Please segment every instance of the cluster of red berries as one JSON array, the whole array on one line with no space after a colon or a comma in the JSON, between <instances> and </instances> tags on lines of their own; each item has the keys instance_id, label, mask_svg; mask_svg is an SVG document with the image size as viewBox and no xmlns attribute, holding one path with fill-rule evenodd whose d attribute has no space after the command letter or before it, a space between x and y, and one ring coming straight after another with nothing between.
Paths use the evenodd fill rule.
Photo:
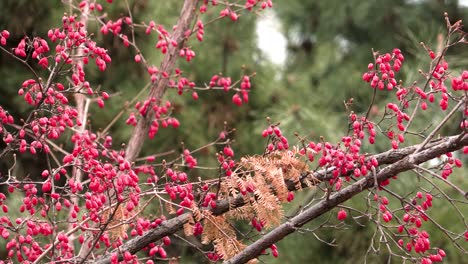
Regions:
<instances>
[{"instance_id":1,"label":"cluster of red berries","mask_svg":"<svg viewBox=\"0 0 468 264\"><path fill-rule=\"evenodd\" d=\"M197 32L196 36L197 38L200 42L203 41L204 31L204 25L202 21L200 20L198 20L196 24L197 29L196 32Z\"/></svg>"},{"instance_id":2,"label":"cluster of red berries","mask_svg":"<svg viewBox=\"0 0 468 264\"><path fill-rule=\"evenodd\" d=\"M187 149L185 149L183 153L185 164L191 169L192 169L197 166L197 162L196 158L194 158L191 154L191 152Z\"/></svg>"},{"instance_id":3,"label":"cluster of red berries","mask_svg":"<svg viewBox=\"0 0 468 264\"><path fill-rule=\"evenodd\" d=\"M252 226L259 232L261 232L265 226L266 225L266 221L257 219L256 218L252 218L251 223Z\"/></svg>"},{"instance_id":4,"label":"cluster of red berries","mask_svg":"<svg viewBox=\"0 0 468 264\"><path fill-rule=\"evenodd\" d=\"M135 106L141 116L146 116L151 106L154 114L154 118L151 123L148 133L149 138L153 139L158 132L161 125L164 129L171 125L173 128L177 128L180 126L180 122L175 118L169 116L169 111L171 108L171 103L167 100L165 104L161 105L155 104L156 100L153 96L153 98L145 100L143 103L139 102L136 103ZM130 113L125 123L136 127L138 120L135 113Z\"/></svg>"},{"instance_id":5,"label":"cluster of red berries","mask_svg":"<svg viewBox=\"0 0 468 264\"><path fill-rule=\"evenodd\" d=\"M234 153L233 149L229 146L225 146L222 152L217 153L217 159L226 176L228 177L232 175L232 169L236 167L236 163L234 159Z\"/></svg>"},{"instance_id":6,"label":"cluster of red berries","mask_svg":"<svg viewBox=\"0 0 468 264\"><path fill-rule=\"evenodd\" d=\"M452 86L453 90L457 91L458 90L468 91L468 71L463 71L461 75L458 77L452 79Z\"/></svg>"},{"instance_id":7,"label":"cluster of red berries","mask_svg":"<svg viewBox=\"0 0 468 264\"><path fill-rule=\"evenodd\" d=\"M372 88L377 88L381 90L385 88L388 90L393 90L393 88L397 86L397 82L395 78L395 73L399 71L401 67L404 60L404 57L399 49L394 49L391 54L387 53L383 55L378 55L375 61L375 66L373 63L369 63L368 68L369 71L363 74L363 80L370 83Z\"/></svg>"},{"instance_id":8,"label":"cluster of red berries","mask_svg":"<svg viewBox=\"0 0 468 264\"><path fill-rule=\"evenodd\" d=\"M170 38L170 33L165 29L163 25L158 25L156 26L153 21L151 21L148 27L146 32L151 32L153 28L157 28L155 29L158 34L158 43L157 41L155 48L160 49L162 54L166 54L168 50L168 46L169 44L173 46L173 47L177 47L178 44L177 41Z\"/></svg>"},{"instance_id":9,"label":"cluster of red berries","mask_svg":"<svg viewBox=\"0 0 468 264\"><path fill-rule=\"evenodd\" d=\"M0 32L0 45L5 46L10 35L9 31L5 30L4 30Z\"/></svg>"},{"instance_id":10,"label":"cluster of red berries","mask_svg":"<svg viewBox=\"0 0 468 264\"><path fill-rule=\"evenodd\" d=\"M374 194L374 201L378 202L379 204L379 209L382 214L382 220L385 222L390 222L393 218L393 214L389 211L387 207L389 203L389 201L387 197L385 196L380 196L376 194L375 196Z\"/></svg>"},{"instance_id":11,"label":"cluster of red berries","mask_svg":"<svg viewBox=\"0 0 468 264\"><path fill-rule=\"evenodd\" d=\"M195 197L194 198L192 183L182 184L177 183L186 183L188 180L188 175L184 172L176 172L171 169L167 169L166 175L172 179L172 183L167 183L165 186L165 190L171 200L175 201L179 200L180 207L176 210L176 214L179 215L183 214L185 208L191 208L193 205Z\"/></svg>"},{"instance_id":12,"label":"cluster of red berries","mask_svg":"<svg viewBox=\"0 0 468 264\"><path fill-rule=\"evenodd\" d=\"M448 153L447 153L444 155L448 158L443 162L445 163L442 168L441 175L442 178L447 179L453 172L453 167L458 167L459 169L463 165L461 160L457 158L454 158L452 153L450 152Z\"/></svg>"},{"instance_id":13,"label":"cluster of red berries","mask_svg":"<svg viewBox=\"0 0 468 264\"><path fill-rule=\"evenodd\" d=\"M289 143L287 138L283 135L281 130L278 126L274 125L270 125L267 129L263 130L262 135L264 138L268 137L271 141L272 142L267 145L267 150L270 152L277 150L285 150L289 149Z\"/></svg>"},{"instance_id":14,"label":"cluster of red berries","mask_svg":"<svg viewBox=\"0 0 468 264\"><path fill-rule=\"evenodd\" d=\"M207 207L216 208L216 203L217 197L216 193L211 192L207 192L204 197L203 200L202 205L203 207ZM208 186L206 186L206 191L208 190Z\"/></svg>"},{"instance_id":15,"label":"cluster of red berries","mask_svg":"<svg viewBox=\"0 0 468 264\"><path fill-rule=\"evenodd\" d=\"M421 229L423 221L427 221L428 218L425 212L431 207L433 198L430 193L423 194L422 192L418 192L412 201L412 205L405 205L405 213L403 217L403 224L398 226L398 232L401 233L407 232L408 238L405 245L405 239L399 239L398 243L401 248L405 248L408 252L414 250L415 252L421 254L428 252L431 248L429 235L426 231ZM421 259L422 263L428 263L441 262L445 256L445 252L441 249L438 249L436 254L431 254L428 256Z\"/></svg>"},{"instance_id":16,"label":"cluster of red berries","mask_svg":"<svg viewBox=\"0 0 468 264\"><path fill-rule=\"evenodd\" d=\"M271 8L273 5L272 1L270 0L246 0L246 2L244 5L245 8L250 11L259 3L261 3L260 6L261 9Z\"/></svg>"},{"instance_id":17,"label":"cluster of red berries","mask_svg":"<svg viewBox=\"0 0 468 264\"><path fill-rule=\"evenodd\" d=\"M249 76L244 76L241 82L241 87L240 85L241 90L239 95L239 93L234 94L232 99L233 103L239 106L240 106L244 103L248 103L249 97L249 91L251 87L250 79ZM242 98L241 96L242 94Z\"/></svg>"}]
</instances>

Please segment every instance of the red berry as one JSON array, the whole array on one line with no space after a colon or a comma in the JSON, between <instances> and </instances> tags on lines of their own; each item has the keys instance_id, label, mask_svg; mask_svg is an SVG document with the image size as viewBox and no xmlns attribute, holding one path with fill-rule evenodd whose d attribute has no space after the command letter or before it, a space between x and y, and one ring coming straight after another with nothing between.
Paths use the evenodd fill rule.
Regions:
<instances>
[{"instance_id":1,"label":"red berry","mask_svg":"<svg viewBox=\"0 0 468 264\"><path fill-rule=\"evenodd\" d=\"M341 221L347 218L347 212L344 210L342 209L338 212L337 219Z\"/></svg>"},{"instance_id":2,"label":"red berry","mask_svg":"<svg viewBox=\"0 0 468 264\"><path fill-rule=\"evenodd\" d=\"M236 93L232 98L232 102L237 105L240 106L242 105L242 99L239 95L239 94Z\"/></svg>"}]
</instances>

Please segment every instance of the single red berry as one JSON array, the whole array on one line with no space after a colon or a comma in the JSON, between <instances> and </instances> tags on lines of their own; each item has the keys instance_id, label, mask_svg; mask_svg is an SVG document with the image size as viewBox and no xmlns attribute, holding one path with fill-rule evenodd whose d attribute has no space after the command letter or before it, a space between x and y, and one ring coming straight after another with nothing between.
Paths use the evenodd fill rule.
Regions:
<instances>
[{"instance_id":1,"label":"single red berry","mask_svg":"<svg viewBox=\"0 0 468 264\"><path fill-rule=\"evenodd\" d=\"M137 55L135 55L134 59L136 63L142 62L141 61L141 57L138 53Z\"/></svg>"},{"instance_id":2,"label":"single red berry","mask_svg":"<svg viewBox=\"0 0 468 264\"><path fill-rule=\"evenodd\" d=\"M239 106L243 105L242 104L242 99L239 95L239 94L236 93L232 98L233 103Z\"/></svg>"},{"instance_id":3,"label":"single red berry","mask_svg":"<svg viewBox=\"0 0 468 264\"><path fill-rule=\"evenodd\" d=\"M337 219L341 221L347 218L347 212L344 210L342 209L338 212Z\"/></svg>"},{"instance_id":4,"label":"single red berry","mask_svg":"<svg viewBox=\"0 0 468 264\"><path fill-rule=\"evenodd\" d=\"M167 258L167 254L163 247L159 247L158 252L162 259L163 258Z\"/></svg>"}]
</instances>

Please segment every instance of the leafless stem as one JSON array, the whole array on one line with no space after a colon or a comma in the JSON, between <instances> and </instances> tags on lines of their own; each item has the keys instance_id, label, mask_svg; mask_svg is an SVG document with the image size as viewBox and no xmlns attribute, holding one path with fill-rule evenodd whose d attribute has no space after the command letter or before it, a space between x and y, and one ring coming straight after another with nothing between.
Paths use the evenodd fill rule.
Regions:
<instances>
[{"instance_id":1,"label":"leafless stem","mask_svg":"<svg viewBox=\"0 0 468 264\"><path fill-rule=\"evenodd\" d=\"M415 153L417 153L422 150L425 146L434 136L442 127L458 110L465 102L465 97L463 97L458 103L444 118L431 132L425 139L422 144L420 144L418 148L415 151Z\"/></svg>"},{"instance_id":2,"label":"leafless stem","mask_svg":"<svg viewBox=\"0 0 468 264\"><path fill-rule=\"evenodd\" d=\"M157 104L160 104L167 87L168 79L162 76L163 72L169 73L173 72L178 52L183 47L186 40L184 32L189 29L195 16L198 0L185 0L180 14L176 28L171 38L176 41L178 45L175 47L170 46L161 64L159 73L157 77L157 81L153 84L147 97L148 99L155 98ZM137 157L145 141L154 113L151 106L147 109L150 109L145 117L141 118L138 122L127 145L125 158L130 162L133 162Z\"/></svg>"}]
</instances>

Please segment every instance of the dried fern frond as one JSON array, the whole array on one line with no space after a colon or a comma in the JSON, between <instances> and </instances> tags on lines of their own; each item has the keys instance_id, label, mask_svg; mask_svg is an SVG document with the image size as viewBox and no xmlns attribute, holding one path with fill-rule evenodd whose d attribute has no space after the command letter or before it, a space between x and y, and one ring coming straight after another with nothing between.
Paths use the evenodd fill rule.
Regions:
<instances>
[{"instance_id":1,"label":"dried fern frond","mask_svg":"<svg viewBox=\"0 0 468 264\"><path fill-rule=\"evenodd\" d=\"M176 211L172 203L166 202L164 204L166 209L169 214L175 214L176 212Z\"/></svg>"},{"instance_id":2,"label":"dried fern frond","mask_svg":"<svg viewBox=\"0 0 468 264\"><path fill-rule=\"evenodd\" d=\"M277 151L265 156L253 156L242 158L240 164L244 168L253 172L254 174L255 184L261 184L262 180L272 188L281 201L286 199L288 190L285 182L290 181L294 182L297 189L299 189L301 185L300 180L301 173L308 171L308 165L303 161L297 158L295 152L291 151Z\"/></svg>"},{"instance_id":3,"label":"dried fern frond","mask_svg":"<svg viewBox=\"0 0 468 264\"><path fill-rule=\"evenodd\" d=\"M231 210L224 215L216 216L212 215L209 211L201 211L204 217L203 222L204 227L202 237L202 244L213 243L216 253L226 260L240 252L246 246L237 240L236 232L232 227L228 219L231 218L245 220L259 219L267 229L280 224L284 214L280 203L287 200L289 190L286 182L293 182L297 189L301 189L301 173L308 172L308 167L306 163L298 158L295 151L279 151L262 156L250 156L242 158L238 166L229 177L224 178L220 185L219 194L219 198L223 197L230 200L230 204ZM239 194L243 195L245 205L237 208L231 202L238 198ZM256 263L256 259L248 263ZM316 183L312 180L311 184Z\"/></svg>"},{"instance_id":4,"label":"dried fern frond","mask_svg":"<svg viewBox=\"0 0 468 264\"><path fill-rule=\"evenodd\" d=\"M204 227L202 235L202 244L207 244L213 242L216 253L223 257L223 259L228 259L234 256L246 247L246 246L239 241L237 239L235 231L227 220L224 215L218 216L214 216L210 214L207 214L204 220Z\"/></svg>"},{"instance_id":5,"label":"dried fern frond","mask_svg":"<svg viewBox=\"0 0 468 264\"><path fill-rule=\"evenodd\" d=\"M108 234L111 239L115 239L120 237L128 231L129 225L125 220L131 218L133 214L130 215L131 212L129 212L121 205L116 205L116 207L112 207L105 210L102 214L102 223L108 223L107 228Z\"/></svg>"},{"instance_id":6,"label":"dried fern frond","mask_svg":"<svg viewBox=\"0 0 468 264\"><path fill-rule=\"evenodd\" d=\"M195 223L194 218L192 215L188 220L183 226L184 235L188 237L194 234L194 228L193 228Z\"/></svg>"}]
</instances>

